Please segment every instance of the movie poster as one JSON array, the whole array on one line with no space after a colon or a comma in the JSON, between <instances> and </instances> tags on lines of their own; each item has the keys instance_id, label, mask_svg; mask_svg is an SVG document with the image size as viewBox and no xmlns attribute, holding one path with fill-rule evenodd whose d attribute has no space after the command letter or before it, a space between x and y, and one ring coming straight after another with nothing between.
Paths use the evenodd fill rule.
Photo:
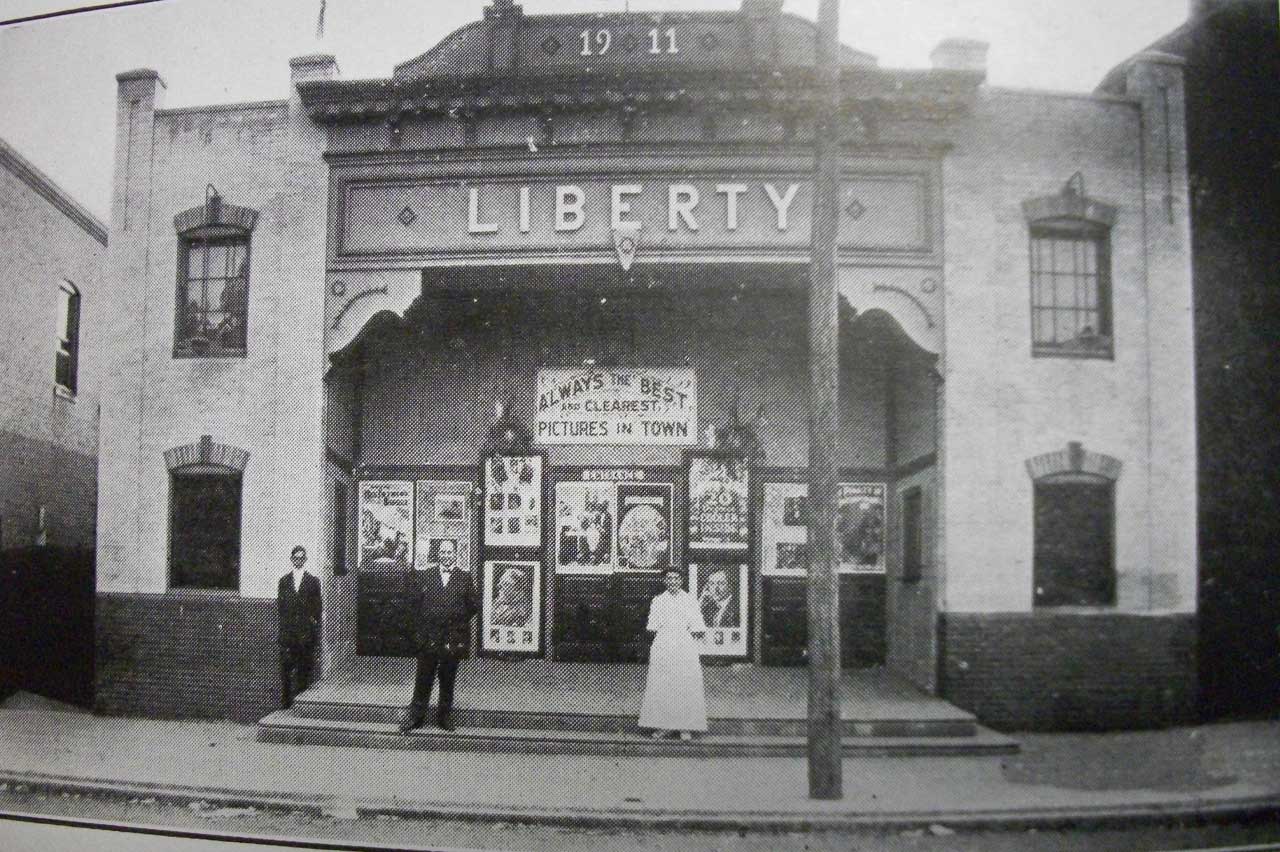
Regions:
<instances>
[{"instance_id":1,"label":"movie poster","mask_svg":"<svg viewBox=\"0 0 1280 852\"><path fill-rule=\"evenodd\" d=\"M761 572L767 576L781 576L802 577L807 574L808 553L807 506L807 485L803 483L768 482L764 484L761 514Z\"/></svg>"},{"instance_id":2,"label":"movie poster","mask_svg":"<svg viewBox=\"0 0 1280 852\"><path fill-rule=\"evenodd\" d=\"M473 513L471 500L475 484L465 481L420 480L415 483L414 568L420 570L437 567L440 544L445 541L452 541L458 568L470 572L474 569L471 548L473 540Z\"/></svg>"},{"instance_id":3,"label":"movie poster","mask_svg":"<svg viewBox=\"0 0 1280 852\"><path fill-rule=\"evenodd\" d=\"M837 496L838 507L837 533L839 549L837 556L839 570L843 573L885 573L885 485L881 483L839 483Z\"/></svg>"},{"instance_id":4,"label":"movie poster","mask_svg":"<svg viewBox=\"0 0 1280 852\"><path fill-rule=\"evenodd\" d=\"M688 473L688 549L695 551L747 551L750 539L748 501L748 463L746 459L715 454L691 454L687 455Z\"/></svg>"},{"instance_id":5,"label":"movie poster","mask_svg":"<svg viewBox=\"0 0 1280 852\"><path fill-rule=\"evenodd\" d=\"M614 482L572 482L558 482L555 487L556 503L555 513L556 571L562 574L611 574L615 567L615 519L618 513L617 501L618 487Z\"/></svg>"},{"instance_id":6,"label":"movie poster","mask_svg":"<svg viewBox=\"0 0 1280 852\"><path fill-rule=\"evenodd\" d=\"M413 508L413 483L398 481L362 481L359 487L360 519L360 555L359 568L364 569L408 569L411 561L410 544L412 540Z\"/></svg>"},{"instance_id":7,"label":"movie poster","mask_svg":"<svg viewBox=\"0 0 1280 852\"><path fill-rule=\"evenodd\" d=\"M481 616L482 651L525 653L538 653L541 630L541 609L542 567L540 561L487 560L484 567L482 611Z\"/></svg>"},{"instance_id":8,"label":"movie poster","mask_svg":"<svg viewBox=\"0 0 1280 852\"><path fill-rule=\"evenodd\" d=\"M543 458L539 455L515 456L498 455L487 458L484 464L485 487L484 504L484 541L487 546L534 548L541 547L541 507Z\"/></svg>"},{"instance_id":9,"label":"movie poster","mask_svg":"<svg viewBox=\"0 0 1280 852\"><path fill-rule=\"evenodd\" d=\"M668 483L648 483L626 482L617 485L617 553L618 569L624 571L660 571L673 564L672 520L673 502L673 486Z\"/></svg>"},{"instance_id":10,"label":"movie poster","mask_svg":"<svg viewBox=\"0 0 1280 852\"><path fill-rule=\"evenodd\" d=\"M749 640L748 619L749 573L747 564L698 563L689 565L689 590L696 597L706 629L701 650L702 656L747 657Z\"/></svg>"}]
</instances>

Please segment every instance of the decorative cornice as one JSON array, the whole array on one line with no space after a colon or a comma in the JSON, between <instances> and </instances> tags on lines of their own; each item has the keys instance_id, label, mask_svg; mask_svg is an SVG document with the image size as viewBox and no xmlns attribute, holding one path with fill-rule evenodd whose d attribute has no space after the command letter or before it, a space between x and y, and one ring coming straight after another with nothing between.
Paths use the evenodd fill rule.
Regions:
<instances>
[{"instance_id":1,"label":"decorative cornice","mask_svg":"<svg viewBox=\"0 0 1280 852\"><path fill-rule=\"evenodd\" d=\"M105 247L108 241L108 233L105 225L52 180L27 160L5 141L0 138L0 165L4 166L92 237Z\"/></svg>"},{"instance_id":2,"label":"decorative cornice","mask_svg":"<svg viewBox=\"0 0 1280 852\"><path fill-rule=\"evenodd\" d=\"M601 110L752 109L800 114L818 110L823 102L811 68L770 72L686 72L679 74L633 74L621 80L613 75L524 77L486 76L413 80L312 81L298 84L298 91L310 117L321 124L353 123L394 119L518 112L556 113ZM842 72L843 108L853 110L871 105L896 113L945 120L967 110L984 75L966 71L885 71L873 68L849 67Z\"/></svg>"},{"instance_id":3,"label":"decorative cornice","mask_svg":"<svg viewBox=\"0 0 1280 852\"><path fill-rule=\"evenodd\" d=\"M170 471L177 471L195 466L224 468L242 473L246 468L249 457L249 451L213 442L210 435L203 435L199 442L193 443L167 450L164 454L167 466Z\"/></svg>"}]
</instances>

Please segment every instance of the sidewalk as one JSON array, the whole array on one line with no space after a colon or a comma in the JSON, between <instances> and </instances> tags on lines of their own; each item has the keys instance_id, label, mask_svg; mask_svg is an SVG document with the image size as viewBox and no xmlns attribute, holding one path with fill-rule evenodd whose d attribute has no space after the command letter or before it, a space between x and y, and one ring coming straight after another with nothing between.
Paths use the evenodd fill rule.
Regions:
<instances>
[{"instance_id":1,"label":"sidewalk","mask_svg":"<svg viewBox=\"0 0 1280 852\"><path fill-rule=\"evenodd\" d=\"M98 717L20 693L0 707L0 782L64 790L333 812L583 824L707 827L744 826L796 829L809 827L958 825L973 826L1085 825L1149 819L1238 817L1280 813L1280 721L1236 723L1151 732L1086 735L1021 735L1023 753L1007 757L846 758L844 799L830 803L808 800L805 760L790 758L688 759L431 752L282 745L256 742L253 727L229 723Z\"/></svg>"}]
</instances>

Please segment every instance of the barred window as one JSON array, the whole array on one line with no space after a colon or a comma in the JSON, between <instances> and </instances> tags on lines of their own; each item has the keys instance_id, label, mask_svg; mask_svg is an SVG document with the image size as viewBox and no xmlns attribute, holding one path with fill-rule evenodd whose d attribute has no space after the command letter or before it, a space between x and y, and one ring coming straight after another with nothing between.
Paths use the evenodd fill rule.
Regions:
<instances>
[{"instance_id":1,"label":"barred window","mask_svg":"<svg viewBox=\"0 0 1280 852\"><path fill-rule=\"evenodd\" d=\"M1112 353L1112 334L1109 242L1106 231L1083 222L1038 223L1031 228L1031 298L1033 350L1035 354L1110 357Z\"/></svg>"},{"instance_id":2,"label":"barred window","mask_svg":"<svg viewBox=\"0 0 1280 852\"><path fill-rule=\"evenodd\" d=\"M181 273L178 292L175 350L179 354L202 355L243 355L246 349L249 243L248 235L207 238L199 236L183 240Z\"/></svg>"},{"instance_id":3,"label":"barred window","mask_svg":"<svg viewBox=\"0 0 1280 852\"><path fill-rule=\"evenodd\" d=\"M78 377L79 331L81 297L76 287L68 281L64 281L59 285L55 364L55 382L59 387L72 394L76 394Z\"/></svg>"}]
</instances>

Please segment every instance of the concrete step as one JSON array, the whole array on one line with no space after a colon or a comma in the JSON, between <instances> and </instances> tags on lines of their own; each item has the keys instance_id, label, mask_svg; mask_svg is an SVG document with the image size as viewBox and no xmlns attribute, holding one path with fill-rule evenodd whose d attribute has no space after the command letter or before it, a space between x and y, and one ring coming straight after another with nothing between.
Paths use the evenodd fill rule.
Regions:
<instances>
[{"instance_id":1,"label":"concrete step","mask_svg":"<svg viewBox=\"0 0 1280 852\"><path fill-rule=\"evenodd\" d=\"M707 733L690 741L650 738L637 731L632 717L629 731L472 726L458 716L458 730L452 733L426 726L401 735L395 722L335 720L306 717L289 710L272 713L258 723L257 738L260 742L375 748L652 757L797 757L806 754L806 738L801 735ZM966 735L891 736L870 734L846 736L841 743L845 756L931 756L996 755L1017 753L1019 745L1014 739L977 725Z\"/></svg>"},{"instance_id":2,"label":"concrete step","mask_svg":"<svg viewBox=\"0 0 1280 852\"><path fill-rule=\"evenodd\" d=\"M454 718L459 727L495 729L532 729L543 731L618 733L633 733L636 729L636 715L571 713L455 707ZM847 718L843 720L843 734L848 737L962 737L974 735L978 727L974 716L956 708L950 708L953 712L917 718ZM396 725L403 717L406 707L372 703L343 703L310 701L301 696L292 707L292 715L299 718L346 723L378 723ZM804 737L807 733L807 721L803 718L710 718L709 734L742 737L766 736L783 737Z\"/></svg>"}]
</instances>

